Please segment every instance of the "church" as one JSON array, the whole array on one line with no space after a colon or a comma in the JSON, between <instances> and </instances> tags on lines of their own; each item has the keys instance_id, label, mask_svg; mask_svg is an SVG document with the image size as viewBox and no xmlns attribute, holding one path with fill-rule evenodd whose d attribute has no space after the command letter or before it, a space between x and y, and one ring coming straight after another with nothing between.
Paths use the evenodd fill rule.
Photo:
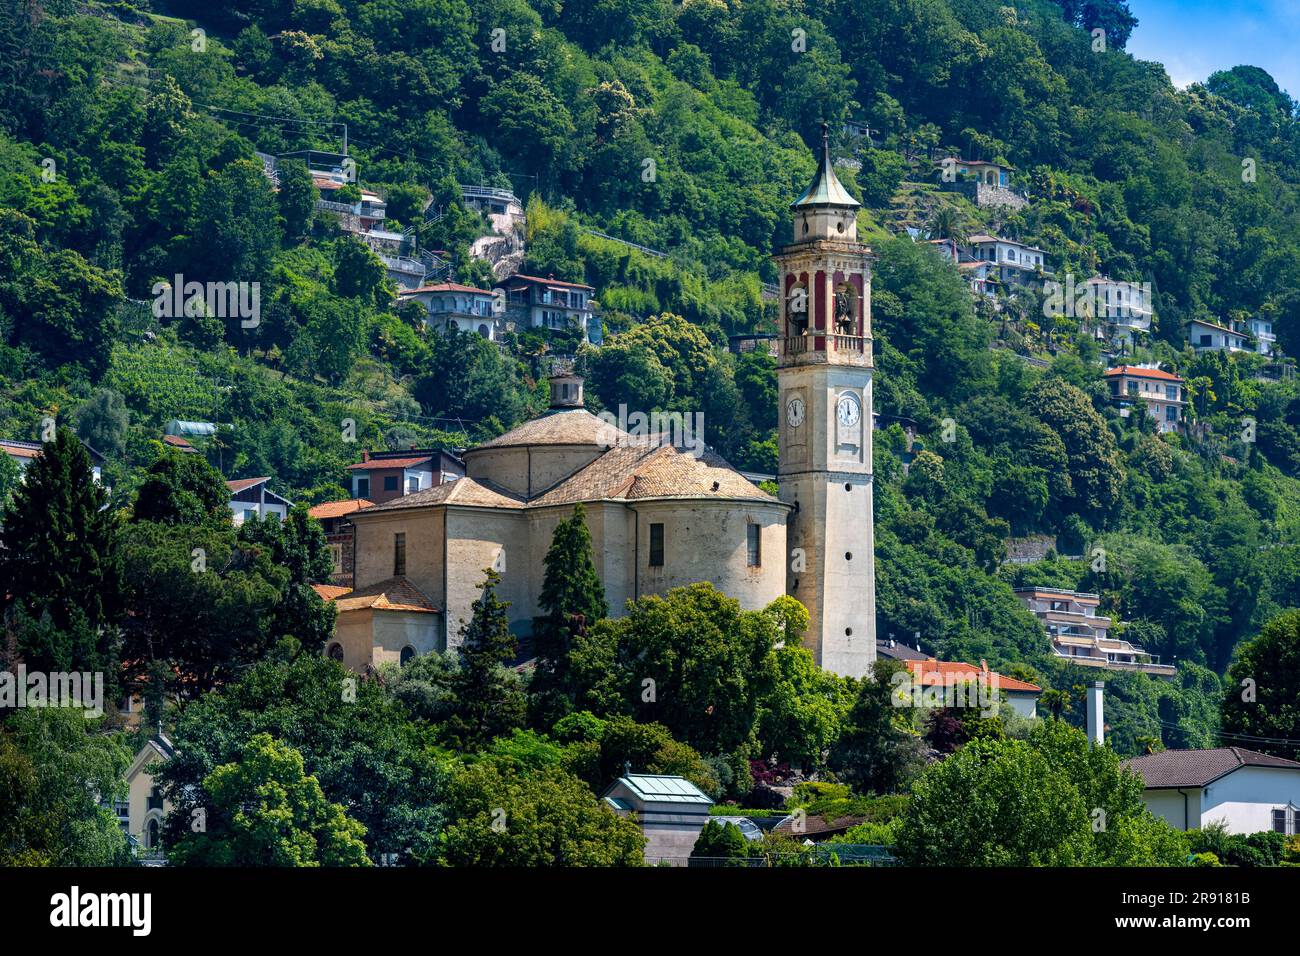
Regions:
<instances>
[{"instance_id":1,"label":"church","mask_svg":"<svg viewBox=\"0 0 1300 956\"><path fill-rule=\"evenodd\" d=\"M331 589L340 618L328 652L352 669L457 647L488 567L498 569L513 631L523 636L531 631L554 527L583 503L610 614L621 615L627 601L708 580L747 609L759 609L786 593L807 606L812 621L803 641L823 669L860 678L875 660L875 627L872 456L872 356L870 326L870 249L857 241L857 203L837 180L824 127L820 162L810 186L793 204L793 240L778 251L782 294L779 343L779 497L772 497L707 449L685 449L656 436L630 434L585 409L582 378L568 373L551 378L551 407L545 414L464 453L465 476L354 512L355 590Z\"/></svg>"}]
</instances>

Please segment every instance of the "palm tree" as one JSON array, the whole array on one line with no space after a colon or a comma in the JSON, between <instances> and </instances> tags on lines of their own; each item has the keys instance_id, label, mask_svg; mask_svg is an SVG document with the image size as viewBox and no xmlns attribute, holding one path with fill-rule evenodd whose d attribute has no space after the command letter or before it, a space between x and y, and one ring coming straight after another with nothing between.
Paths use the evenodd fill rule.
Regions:
<instances>
[{"instance_id":1,"label":"palm tree","mask_svg":"<svg viewBox=\"0 0 1300 956\"><path fill-rule=\"evenodd\" d=\"M933 207L927 226L927 231L931 239L949 239L959 244L965 241L967 234L967 223L959 210L950 205L944 204Z\"/></svg>"}]
</instances>

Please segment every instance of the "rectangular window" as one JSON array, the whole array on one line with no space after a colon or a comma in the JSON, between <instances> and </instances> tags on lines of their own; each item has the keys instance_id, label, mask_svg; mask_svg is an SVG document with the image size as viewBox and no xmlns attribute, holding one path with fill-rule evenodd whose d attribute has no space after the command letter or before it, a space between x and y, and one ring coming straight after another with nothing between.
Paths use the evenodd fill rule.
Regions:
<instances>
[{"instance_id":1,"label":"rectangular window","mask_svg":"<svg viewBox=\"0 0 1300 956\"><path fill-rule=\"evenodd\" d=\"M1200 337L1200 343L1203 347L1207 347L1212 345L1212 336L1208 334L1202 334Z\"/></svg>"},{"instance_id":2,"label":"rectangular window","mask_svg":"<svg viewBox=\"0 0 1300 956\"><path fill-rule=\"evenodd\" d=\"M401 576L406 574L406 545L405 534L400 532L394 534L394 576Z\"/></svg>"},{"instance_id":3,"label":"rectangular window","mask_svg":"<svg viewBox=\"0 0 1300 956\"><path fill-rule=\"evenodd\" d=\"M334 573L341 573L343 569L343 548L341 544L329 544L332 561L332 568Z\"/></svg>"},{"instance_id":4,"label":"rectangular window","mask_svg":"<svg viewBox=\"0 0 1300 956\"><path fill-rule=\"evenodd\" d=\"M385 476L383 480L384 482L384 491L398 491L398 480L397 476Z\"/></svg>"},{"instance_id":5,"label":"rectangular window","mask_svg":"<svg viewBox=\"0 0 1300 956\"><path fill-rule=\"evenodd\" d=\"M1272 816L1273 831L1279 833L1286 834L1286 811L1283 809L1273 809Z\"/></svg>"},{"instance_id":6,"label":"rectangular window","mask_svg":"<svg viewBox=\"0 0 1300 956\"><path fill-rule=\"evenodd\" d=\"M246 522L257 521L257 509L243 509L243 520Z\"/></svg>"},{"instance_id":7,"label":"rectangular window","mask_svg":"<svg viewBox=\"0 0 1300 956\"><path fill-rule=\"evenodd\" d=\"M747 566L752 567L761 567L761 525L750 523L747 527Z\"/></svg>"},{"instance_id":8,"label":"rectangular window","mask_svg":"<svg viewBox=\"0 0 1300 956\"><path fill-rule=\"evenodd\" d=\"M370 493L370 482L368 477L356 479L356 487L355 496L359 498L367 498Z\"/></svg>"},{"instance_id":9,"label":"rectangular window","mask_svg":"<svg viewBox=\"0 0 1300 956\"><path fill-rule=\"evenodd\" d=\"M420 480L419 476L409 476L407 482L407 493L413 493L420 490Z\"/></svg>"},{"instance_id":10,"label":"rectangular window","mask_svg":"<svg viewBox=\"0 0 1300 956\"><path fill-rule=\"evenodd\" d=\"M651 523L649 527L650 536L649 551L649 566L654 567L662 567L664 563L664 523Z\"/></svg>"}]
</instances>

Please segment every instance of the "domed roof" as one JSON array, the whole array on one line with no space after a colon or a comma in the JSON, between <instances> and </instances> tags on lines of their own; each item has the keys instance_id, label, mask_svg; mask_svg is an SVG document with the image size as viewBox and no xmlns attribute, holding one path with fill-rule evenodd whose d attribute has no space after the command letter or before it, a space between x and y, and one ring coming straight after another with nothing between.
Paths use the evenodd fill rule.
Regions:
<instances>
[{"instance_id":1,"label":"domed roof","mask_svg":"<svg viewBox=\"0 0 1300 956\"><path fill-rule=\"evenodd\" d=\"M467 451L467 456L481 450L515 447L557 445L585 445L606 448L627 440L627 434L615 425L605 421L583 408L555 408L506 433Z\"/></svg>"}]
</instances>

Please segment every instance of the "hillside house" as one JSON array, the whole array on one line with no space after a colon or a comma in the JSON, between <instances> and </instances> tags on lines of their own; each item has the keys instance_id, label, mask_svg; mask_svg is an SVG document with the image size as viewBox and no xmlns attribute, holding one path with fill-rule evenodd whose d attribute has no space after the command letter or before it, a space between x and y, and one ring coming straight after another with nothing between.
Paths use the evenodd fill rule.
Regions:
<instances>
[{"instance_id":1,"label":"hillside house","mask_svg":"<svg viewBox=\"0 0 1300 956\"><path fill-rule=\"evenodd\" d=\"M1111 279L1103 275L1091 277L1085 284L1087 297L1101 337L1108 340L1114 345L1131 351L1141 335L1151 330L1153 305L1149 287L1141 284Z\"/></svg>"},{"instance_id":2,"label":"hillside house","mask_svg":"<svg viewBox=\"0 0 1300 956\"><path fill-rule=\"evenodd\" d=\"M1300 836L1300 762L1236 747L1223 747L1198 750L1168 750L1127 760L1123 764L1141 777L1144 785L1143 800L1148 810L1179 830L1199 829L1221 821L1232 835L1267 831Z\"/></svg>"},{"instance_id":3,"label":"hillside house","mask_svg":"<svg viewBox=\"0 0 1300 956\"><path fill-rule=\"evenodd\" d=\"M545 279L516 273L505 282L507 315L521 328L543 328L555 330L578 329L589 338L594 332L592 298L595 288L583 284L558 281L552 276Z\"/></svg>"},{"instance_id":4,"label":"hillside house","mask_svg":"<svg viewBox=\"0 0 1300 956\"><path fill-rule=\"evenodd\" d=\"M969 663L942 661L931 657L924 659L907 659L903 661L915 685L923 690L927 688L959 688L965 685L973 685L985 693L995 696L1000 702L1005 701L1015 713L1028 718L1036 717L1036 706L1043 689L1032 683L999 674L990 670L986 662L982 661L978 667Z\"/></svg>"},{"instance_id":5,"label":"hillside house","mask_svg":"<svg viewBox=\"0 0 1300 956\"><path fill-rule=\"evenodd\" d=\"M0 440L0 450L9 456L17 466L20 478L30 464L40 453L43 446L40 442L17 440ZM102 469L106 461L105 457L83 441L82 444L91 459L91 469L93 478L96 483L102 483Z\"/></svg>"},{"instance_id":6,"label":"hillside house","mask_svg":"<svg viewBox=\"0 0 1300 956\"><path fill-rule=\"evenodd\" d=\"M165 817L173 808L171 801L164 798L160 784L155 778L162 765L176 754L175 747L167 736L160 731L147 740L137 753L125 775L128 791L126 799L116 803L113 809L123 830L146 859L159 859L162 855L162 836Z\"/></svg>"},{"instance_id":7,"label":"hillside house","mask_svg":"<svg viewBox=\"0 0 1300 956\"><path fill-rule=\"evenodd\" d=\"M363 451L361 461L348 466L353 499L365 499L375 504L381 504L403 496L430 489L465 476L465 463L456 455L443 449L418 449L413 446L407 450Z\"/></svg>"},{"instance_id":8,"label":"hillside house","mask_svg":"<svg viewBox=\"0 0 1300 956\"><path fill-rule=\"evenodd\" d=\"M1253 351L1248 344L1249 337L1245 332L1205 320L1191 320L1189 328L1189 342L1197 352L1210 351L1244 352Z\"/></svg>"},{"instance_id":9,"label":"hillside house","mask_svg":"<svg viewBox=\"0 0 1300 956\"><path fill-rule=\"evenodd\" d=\"M981 234L970 236L964 250L970 257L965 261L975 263L984 268L970 270L968 279L974 288L976 277L983 287L979 290L991 295L991 282L999 282L1008 287L1027 284L1042 276L1052 274L1046 267L1044 250L1015 240Z\"/></svg>"},{"instance_id":10,"label":"hillside house","mask_svg":"<svg viewBox=\"0 0 1300 956\"><path fill-rule=\"evenodd\" d=\"M1104 374L1109 386L1111 401L1119 406L1121 417L1128 417L1134 407L1143 405L1149 416L1156 419L1160 432L1177 431L1184 418L1184 409L1187 405L1185 383L1181 377L1153 366L1141 365L1121 365L1107 370Z\"/></svg>"},{"instance_id":11,"label":"hillside house","mask_svg":"<svg viewBox=\"0 0 1300 956\"><path fill-rule=\"evenodd\" d=\"M269 489L270 476L228 480L226 484L231 494L229 505L232 512L234 524L238 526L248 521L271 519L284 520L292 506L291 502Z\"/></svg>"},{"instance_id":12,"label":"hillside house","mask_svg":"<svg viewBox=\"0 0 1300 956\"><path fill-rule=\"evenodd\" d=\"M1277 348L1277 337L1271 320L1258 317L1254 317L1245 321L1244 326L1245 331L1251 336L1254 346L1254 351L1258 354L1266 356L1272 356Z\"/></svg>"},{"instance_id":13,"label":"hillside house","mask_svg":"<svg viewBox=\"0 0 1300 956\"><path fill-rule=\"evenodd\" d=\"M309 508L309 515L321 523L332 558L331 584L352 588L354 579L353 566L353 528L349 516L357 511L372 505L372 501L362 498L353 498L319 504Z\"/></svg>"},{"instance_id":14,"label":"hillside house","mask_svg":"<svg viewBox=\"0 0 1300 956\"><path fill-rule=\"evenodd\" d=\"M491 341L498 341L505 328L500 316L494 310L494 296L491 291L449 282L444 282L401 291L398 295L399 302L418 302L426 312L424 322L430 328L439 331L454 327L463 332L471 332Z\"/></svg>"},{"instance_id":15,"label":"hillside house","mask_svg":"<svg viewBox=\"0 0 1300 956\"><path fill-rule=\"evenodd\" d=\"M941 188L945 191L960 193L980 207L1004 206L1019 209L1027 205L1027 199L1012 189L1013 166L1005 163L979 160L964 160L958 157L947 157L934 162L940 181Z\"/></svg>"},{"instance_id":16,"label":"hillside house","mask_svg":"<svg viewBox=\"0 0 1300 956\"><path fill-rule=\"evenodd\" d=\"M1044 587L1026 587L1013 590L1017 597L1039 619L1052 643L1053 655L1074 664L1113 670L1140 671L1155 676L1171 678L1177 675L1176 667L1160 663L1159 658L1130 642L1108 636L1114 620L1096 613L1100 603L1099 594Z\"/></svg>"}]
</instances>

